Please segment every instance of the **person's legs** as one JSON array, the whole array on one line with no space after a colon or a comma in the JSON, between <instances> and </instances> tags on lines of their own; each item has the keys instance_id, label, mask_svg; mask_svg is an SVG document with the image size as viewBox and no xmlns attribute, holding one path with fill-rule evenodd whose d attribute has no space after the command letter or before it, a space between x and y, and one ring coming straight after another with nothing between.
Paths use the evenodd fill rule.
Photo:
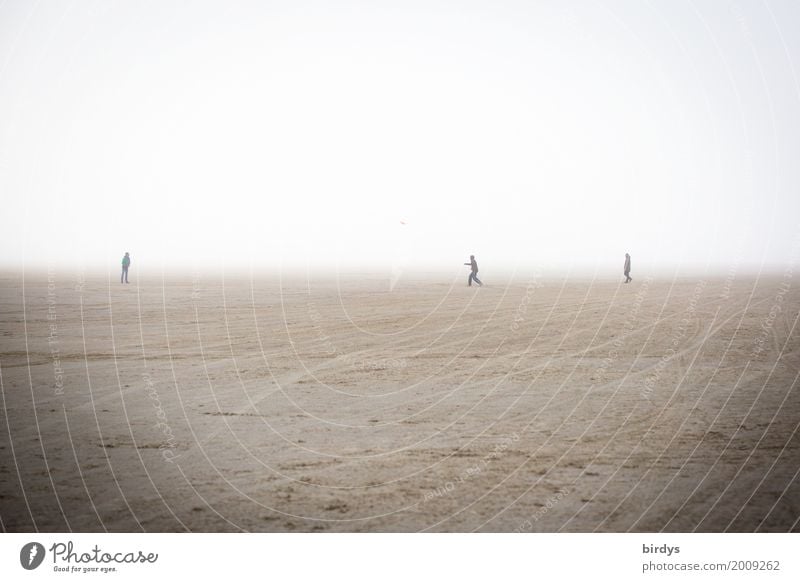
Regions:
<instances>
[{"instance_id":1,"label":"person's legs","mask_svg":"<svg viewBox=\"0 0 800 582\"><path fill-rule=\"evenodd\" d=\"M128 269L124 267L123 272L124 281L127 285L128 281Z\"/></svg>"},{"instance_id":2,"label":"person's legs","mask_svg":"<svg viewBox=\"0 0 800 582\"><path fill-rule=\"evenodd\" d=\"M476 283L480 286L482 286L482 282L478 279L477 275L473 274L473 278Z\"/></svg>"},{"instance_id":3,"label":"person's legs","mask_svg":"<svg viewBox=\"0 0 800 582\"><path fill-rule=\"evenodd\" d=\"M472 285L472 281L474 276L474 273L470 273L468 277L468 286L470 286Z\"/></svg>"},{"instance_id":4,"label":"person's legs","mask_svg":"<svg viewBox=\"0 0 800 582\"><path fill-rule=\"evenodd\" d=\"M123 268L121 273L120 282L122 284L124 283L125 271L125 269Z\"/></svg>"}]
</instances>

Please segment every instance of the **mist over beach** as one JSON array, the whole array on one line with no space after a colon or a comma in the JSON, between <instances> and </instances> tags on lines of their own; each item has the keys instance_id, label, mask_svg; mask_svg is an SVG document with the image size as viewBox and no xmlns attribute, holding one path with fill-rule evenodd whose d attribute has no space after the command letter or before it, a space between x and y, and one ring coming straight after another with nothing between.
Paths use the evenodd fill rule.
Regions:
<instances>
[{"instance_id":1,"label":"mist over beach","mask_svg":"<svg viewBox=\"0 0 800 582\"><path fill-rule=\"evenodd\" d=\"M800 526L800 398L800 292L800 5L785 0L756 3L614 2L169 2L4 2L0 8L0 473L0 530L7 532L475 532L796 532Z\"/></svg>"},{"instance_id":2,"label":"mist over beach","mask_svg":"<svg viewBox=\"0 0 800 582\"><path fill-rule=\"evenodd\" d=\"M783 23L797 22L799 8L790 2L698 6L670 3L610 6L599 4L406 2L401 6L344 2L239 3L224 11L214 2L195 2L190 10L170 1L146 7L124 1L111 6L8 3L0 25L0 52L5 57L0 97L0 188L4 208L0 242L0 266L17 270L52 266L115 269L122 251L131 251L143 268L185 269L188 265L265 272L305 269L387 272L396 255L407 256L411 269L446 270L473 252L491 269L571 268L584 274L618 270L622 254L632 252L638 265L667 275L683 268L725 274L731 266L782 271L800 234L798 74L798 40Z\"/></svg>"}]
</instances>

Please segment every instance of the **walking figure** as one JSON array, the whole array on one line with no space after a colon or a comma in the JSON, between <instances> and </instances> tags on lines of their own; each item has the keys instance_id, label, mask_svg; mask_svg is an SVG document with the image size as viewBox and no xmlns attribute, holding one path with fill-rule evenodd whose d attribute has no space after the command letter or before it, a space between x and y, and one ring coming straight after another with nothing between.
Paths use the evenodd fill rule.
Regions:
<instances>
[{"instance_id":1,"label":"walking figure","mask_svg":"<svg viewBox=\"0 0 800 582\"><path fill-rule=\"evenodd\" d=\"M473 280L480 286L482 286L482 282L478 279L477 275L478 271L478 266L474 255L470 255L470 262L463 264L471 267L471 272L468 278L468 286L471 286Z\"/></svg>"},{"instance_id":2,"label":"walking figure","mask_svg":"<svg viewBox=\"0 0 800 582\"><path fill-rule=\"evenodd\" d=\"M126 252L122 260L122 264L121 283L128 284L128 271L131 261L130 257L128 252Z\"/></svg>"},{"instance_id":3,"label":"walking figure","mask_svg":"<svg viewBox=\"0 0 800 582\"><path fill-rule=\"evenodd\" d=\"M633 279L630 277L631 263L630 255L627 253L625 254L624 271L624 275L626 278L625 283L629 283Z\"/></svg>"}]
</instances>

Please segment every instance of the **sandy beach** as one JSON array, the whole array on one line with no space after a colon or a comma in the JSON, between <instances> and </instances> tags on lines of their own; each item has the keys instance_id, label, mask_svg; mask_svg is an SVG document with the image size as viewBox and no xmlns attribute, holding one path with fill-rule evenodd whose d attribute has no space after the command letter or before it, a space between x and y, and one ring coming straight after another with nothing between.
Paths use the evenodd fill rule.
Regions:
<instances>
[{"instance_id":1,"label":"sandy beach","mask_svg":"<svg viewBox=\"0 0 800 582\"><path fill-rule=\"evenodd\" d=\"M3 274L0 283L0 365L3 413L0 417L0 517L3 531L546 531L800 531L800 394L797 383L800 366L800 294L789 276L636 279L632 282L526 277L476 288L465 287L466 276L451 280L401 279L391 291L387 276L296 279L227 278L207 273L183 277L140 276L134 269L130 285L79 273Z\"/></svg>"}]
</instances>

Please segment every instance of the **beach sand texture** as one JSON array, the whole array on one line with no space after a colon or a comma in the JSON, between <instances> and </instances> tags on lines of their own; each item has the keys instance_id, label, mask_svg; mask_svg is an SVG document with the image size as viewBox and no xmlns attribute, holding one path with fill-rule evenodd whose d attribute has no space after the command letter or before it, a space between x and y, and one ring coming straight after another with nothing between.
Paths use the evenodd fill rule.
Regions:
<instances>
[{"instance_id":1,"label":"beach sand texture","mask_svg":"<svg viewBox=\"0 0 800 582\"><path fill-rule=\"evenodd\" d=\"M132 270L130 285L77 273L4 274L0 282L0 365L3 413L0 417L0 517L4 531L796 531L800 529L800 394L798 390L800 294L789 276L635 280L631 283L517 276L513 281L467 289L464 280L401 280L390 290L389 277L294 279L224 278L219 273L182 277L141 276Z\"/></svg>"}]
</instances>

